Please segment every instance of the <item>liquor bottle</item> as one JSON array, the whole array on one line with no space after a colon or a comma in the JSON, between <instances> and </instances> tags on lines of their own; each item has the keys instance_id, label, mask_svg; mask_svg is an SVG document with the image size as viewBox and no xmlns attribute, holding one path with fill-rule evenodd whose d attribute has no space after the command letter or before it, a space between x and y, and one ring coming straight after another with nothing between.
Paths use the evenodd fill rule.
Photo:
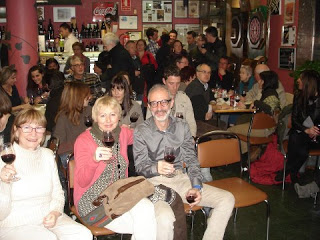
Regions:
<instances>
[{"instance_id":1,"label":"liquor bottle","mask_svg":"<svg viewBox=\"0 0 320 240\"><path fill-rule=\"evenodd\" d=\"M4 25L1 31L2 39L2 40L6 40L6 35L5 26Z\"/></svg>"},{"instance_id":2,"label":"liquor bottle","mask_svg":"<svg viewBox=\"0 0 320 240\"><path fill-rule=\"evenodd\" d=\"M99 48L97 42L95 42L94 47L94 51L97 52L99 51Z\"/></svg>"},{"instance_id":3,"label":"liquor bottle","mask_svg":"<svg viewBox=\"0 0 320 240\"><path fill-rule=\"evenodd\" d=\"M2 40L2 30L0 25L0 40Z\"/></svg>"},{"instance_id":4,"label":"liquor bottle","mask_svg":"<svg viewBox=\"0 0 320 240\"><path fill-rule=\"evenodd\" d=\"M87 38L92 38L92 33L91 24L88 23L87 26L87 30L88 28L87 33Z\"/></svg>"},{"instance_id":5,"label":"liquor bottle","mask_svg":"<svg viewBox=\"0 0 320 240\"><path fill-rule=\"evenodd\" d=\"M90 47L90 52L94 51L94 47L92 42L90 42L89 49Z\"/></svg>"},{"instance_id":6,"label":"liquor bottle","mask_svg":"<svg viewBox=\"0 0 320 240\"><path fill-rule=\"evenodd\" d=\"M48 32L48 39L54 39L54 30L53 26L51 22L51 19L49 19L48 29L47 34Z\"/></svg>"},{"instance_id":7,"label":"liquor bottle","mask_svg":"<svg viewBox=\"0 0 320 240\"><path fill-rule=\"evenodd\" d=\"M101 30L101 38L103 38L106 33L106 26L104 21L102 21Z\"/></svg>"},{"instance_id":8,"label":"liquor bottle","mask_svg":"<svg viewBox=\"0 0 320 240\"><path fill-rule=\"evenodd\" d=\"M85 26L83 22L81 29L81 33L80 31L81 38L86 38L85 33Z\"/></svg>"},{"instance_id":9,"label":"liquor bottle","mask_svg":"<svg viewBox=\"0 0 320 240\"><path fill-rule=\"evenodd\" d=\"M38 22L38 34L40 35L44 35L44 33L43 22Z\"/></svg>"},{"instance_id":10,"label":"liquor bottle","mask_svg":"<svg viewBox=\"0 0 320 240\"><path fill-rule=\"evenodd\" d=\"M64 52L64 40L61 34L60 35L59 43L60 51L60 52Z\"/></svg>"},{"instance_id":11,"label":"liquor bottle","mask_svg":"<svg viewBox=\"0 0 320 240\"><path fill-rule=\"evenodd\" d=\"M76 38L79 38L79 32L77 26L78 25L75 25L74 34Z\"/></svg>"},{"instance_id":12,"label":"liquor bottle","mask_svg":"<svg viewBox=\"0 0 320 240\"><path fill-rule=\"evenodd\" d=\"M88 52L90 51L90 45L89 47L88 42L85 47L85 51Z\"/></svg>"}]
</instances>

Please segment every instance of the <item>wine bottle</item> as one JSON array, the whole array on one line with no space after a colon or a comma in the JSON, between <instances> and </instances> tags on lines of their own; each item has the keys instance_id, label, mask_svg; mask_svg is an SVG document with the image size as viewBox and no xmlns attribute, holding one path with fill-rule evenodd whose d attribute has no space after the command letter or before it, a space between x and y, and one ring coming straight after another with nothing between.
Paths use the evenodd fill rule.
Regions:
<instances>
[{"instance_id":1,"label":"wine bottle","mask_svg":"<svg viewBox=\"0 0 320 240\"><path fill-rule=\"evenodd\" d=\"M101 38L103 38L106 33L106 26L104 21L102 21L101 30Z\"/></svg>"},{"instance_id":2,"label":"wine bottle","mask_svg":"<svg viewBox=\"0 0 320 240\"><path fill-rule=\"evenodd\" d=\"M49 20L48 29L47 34L48 32L48 39L54 39L54 29L50 18Z\"/></svg>"}]
</instances>

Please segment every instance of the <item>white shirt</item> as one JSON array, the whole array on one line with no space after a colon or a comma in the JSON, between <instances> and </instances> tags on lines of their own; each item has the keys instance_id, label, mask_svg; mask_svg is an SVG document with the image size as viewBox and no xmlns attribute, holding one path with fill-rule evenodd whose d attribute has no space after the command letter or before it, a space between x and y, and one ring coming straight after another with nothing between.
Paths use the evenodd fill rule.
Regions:
<instances>
[{"instance_id":1,"label":"white shirt","mask_svg":"<svg viewBox=\"0 0 320 240\"><path fill-rule=\"evenodd\" d=\"M73 52L72 46L75 42L79 42L79 41L71 32L69 36L65 38L64 45L64 52L74 53Z\"/></svg>"}]
</instances>

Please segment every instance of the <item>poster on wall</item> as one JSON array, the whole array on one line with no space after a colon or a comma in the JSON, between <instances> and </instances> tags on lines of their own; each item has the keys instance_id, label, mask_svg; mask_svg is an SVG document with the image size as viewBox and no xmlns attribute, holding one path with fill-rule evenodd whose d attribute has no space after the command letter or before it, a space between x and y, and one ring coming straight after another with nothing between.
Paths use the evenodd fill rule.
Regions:
<instances>
[{"instance_id":1,"label":"poster on wall","mask_svg":"<svg viewBox=\"0 0 320 240\"><path fill-rule=\"evenodd\" d=\"M178 33L178 40L179 40L184 44L182 45L187 45L186 36L187 38L187 32L192 31L196 32L197 34L201 33L200 30L200 25L198 24L175 24L175 28L174 28Z\"/></svg>"},{"instance_id":2,"label":"poster on wall","mask_svg":"<svg viewBox=\"0 0 320 240\"><path fill-rule=\"evenodd\" d=\"M163 32L169 33L172 29L172 24L143 24L143 38L146 39L147 39L146 32L147 29L151 27L154 28L156 28L158 31L158 35L161 36Z\"/></svg>"},{"instance_id":3,"label":"poster on wall","mask_svg":"<svg viewBox=\"0 0 320 240\"><path fill-rule=\"evenodd\" d=\"M284 9L284 24L293 24L294 22L295 3L295 0L285 0Z\"/></svg>"},{"instance_id":4,"label":"poster on wall","mask_svg":"<svg viewBox=\"0 0 320 240\"><path fill-rule=\"evenodd\" d=\"M189 19L190 18L199 18L199 6L200 2L198 1L189 1L188 10Z\"/></svg>"},{"instance_id":5,"label":"poster on wall","mask_svg":"<svg viewBox=\"0 0 320 240\"><path fill-rule=\"evenodd\" d=\"M131 0L121 0L121 11L131 11Z\"/></svg>"},{"instance_id":6,"label":"poster on wall","mask_svg":"<svg viewBox=\"0 0 320 240\"><path fill-rule=\"evenodd\" d=\"M284 46L293 46L295 44L296 32L296 27L294 26L283 26L282 29L282 38L281 45Z\"/></svg>"},{"instance_id":7,"label":"poster on wall","mask_svg":"<svg viewBox=\"0 0 320 240\"><path fill-rule=\"evenodd\" d=\"M279 48L279 68L284 69L290 70L294 70L295 68L295 58L296 60L295 48Z\"/></svg>"},{"instance_id":8,"label":"poster on wall","mask_svg":"<svg viewBox=\"0 0 320 240\"><path fill-rule=\"evenodd\" d=\"M142 8L143 22L171 22L172 20L172 1L144 1L146 0L142 1Z\"/></svg>"},{"instance_id":9,"label":"poster on wall","mask_svg":"<svg viewBox=\"0 0 320 240\"><path fill-rule=\"evenodd\" d=\"M118 11L118 5L117 3L107 2L102 2L104 3L98 2L93 2L92 4L93 22L103 21L105 17L106 14L110 14L114 16L116 16Z\"/></svg>"},{"instance_id":10,"label":"poster on wall","mask_svg":"<svg viewBox=\"0 0 320 240\"><path fill-rule=\"evenodd\" d=\"M187 18L187 9L188 9L185 5L184 7L184 2L181 0L176 0L175 3L175 18Z\"/></svg>"}]
</instances>

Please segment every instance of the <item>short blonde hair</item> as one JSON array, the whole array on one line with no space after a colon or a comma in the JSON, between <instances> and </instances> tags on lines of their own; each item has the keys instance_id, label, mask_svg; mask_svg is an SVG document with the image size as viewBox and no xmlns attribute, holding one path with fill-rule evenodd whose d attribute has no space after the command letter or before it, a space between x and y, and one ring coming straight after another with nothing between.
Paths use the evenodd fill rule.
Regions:
<instances>
[{"instance_id":1,"label":"short blonde hair","mask_svg":"<svg viewBox=\"0 0 320 240\"><path fill-rule=\"evenodd\" d=\"M82 63L84 63L83 59L75 55L73 55L70 59L70 64L72 65L75 63L73 62L80 61Z\"/></svg>"},{"instance_id":2,"label":"short blonde hair","mask_svg":"<svg viewBox=\"0 0 320 240\"><path fill-rule=\"evenodd\" d=\"M22 110L16 115L11 132L11 140L12 144L14 142L19 143L18 138L16 134L20 126L26 123L34 123L39 125L43 127L46 127L47 122L45 116L40 112L33 108L29 108ZM44 132L43 137L41 144L42 145L45 139L45 134Z\"/></svg>"},{"instance_id":3,"label":"short blonde hair","mask_svg":"<svg viewBox=\"0 0 320 240\"><path fill-rule=\"evenodd\" d=\"M104 96L102 97L97 99L92 109L92 118L96 123L97 121L97 117L99 113L100 110L104 107L108 107L114 110L117 110L119 118L121 118L122 109L120 105L116 99L110 96Z\"/></svg>"},{"instance_id":4,"label":"short blonde hair","mask_svg":"<svg viewBox=\"0 0 320 240\"><path fill-rule=\"evenodd\" d=\"M247 73L247 74L249 77L252 76L252 70L251 66L247 65L241 65L241 68L239 69L244 69Z\"/></svg>"}]
</instances>

